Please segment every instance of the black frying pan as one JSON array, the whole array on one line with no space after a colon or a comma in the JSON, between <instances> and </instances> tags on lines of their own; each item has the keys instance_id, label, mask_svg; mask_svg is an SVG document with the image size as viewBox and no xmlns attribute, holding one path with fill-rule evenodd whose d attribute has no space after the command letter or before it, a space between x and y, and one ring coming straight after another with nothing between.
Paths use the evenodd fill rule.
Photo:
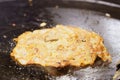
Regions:
<instances>
[{"instance_id":1,"label":"black frying pan","mask_svg":"<svg viewBox=\"0 0 120 80\"><path fill-rule=\"evenodd\" d=\"M117 2L115 1L110 0L111 2L110 3L106 1L106 2L98 0L85 0L87 1L79 0L71 0L73 1L67 0L64 1L60 0L53 0L55 1L49 0L34 0L32 4L34 6L30 6L28 1L26 0L17 0L15 1L8 1L0 2L0 80L51 80L49 79L54 80L54 79L61 80L112 80L115 70L115 66L118 60L120 60L120 56L119 58L120 52L120 20L119 22L120 16L120 8L119 3L115 4ZM73 72L73 74L67 74L63 76L58 77L54 77L47 74L45 72L38 69L34 70L30 67L25 67L17 65L10 57L9 55L15 44L12 39L16 37L22 33L26 31L31 31L37 29L43 29L38 25L43 22L45 22L48 24L43 28L48 28L53 26L57 24L71 25L75 26L79 26L85 29L94 31L101 35L104 38L104 42L108 50L111 54L113 59L112 63L108 66L98 66L94 68L90 67Z\"/></svg>"}]
</instances>

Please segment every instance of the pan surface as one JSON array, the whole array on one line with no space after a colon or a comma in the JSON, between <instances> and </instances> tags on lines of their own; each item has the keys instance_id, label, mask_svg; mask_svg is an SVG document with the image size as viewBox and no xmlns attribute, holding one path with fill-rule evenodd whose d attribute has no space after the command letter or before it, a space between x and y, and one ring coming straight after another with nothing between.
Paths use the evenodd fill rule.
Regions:
<instances>
[{"instance_id":1,"label":"pan surface","mask_svg":"<svg viewBox=\"0 0 120 80\"><path fill-rule=\"evenodd\" d=\"M48 7L46 2L46 7L43 7L39 4L38 6L35 2L35 6L31 7L28 6L27 3L20 3L13 1L15 2L10 2L0 3L3 6L0 6L1 15L0 20L1 20L0 25L0 80L55 80L53 79L60 80L112 80L112 78L116 69L115 66L118 60L120 60L120 22L118 19L112 18L110 17L115 17L119 18L118 14L120 14L120 13L114 13L113 15L113 12L119 12L120 8L96 4L94 5L98 5L95 9L93 3L82 2L72 3L71 7L71 2L67 1L59 2L55 3L54 1L52 4L50 2ZM88 30L93 31L94 31L99 34L104 38L104 43L112 57L112 63L108 66L98 66L94 68L89 67L84 69L81 69L77 71L73 72L73 74L67 74L63 76L57 77L53 77L47 74L42 71L36 69L36 71L31 68L27 67L20 66L18 65L13 61L12 60L9 55L15 44L12 39L16 37L22 33L26 31L31 31L37 29L43 29L38 25L43 22L47 22L47 26L44 28L48 28L57 24L71 25L81 27ZM9 7L5 6L9 4ZM97 11L92 11L95 10Z\"/></svg>"}]
</instances>

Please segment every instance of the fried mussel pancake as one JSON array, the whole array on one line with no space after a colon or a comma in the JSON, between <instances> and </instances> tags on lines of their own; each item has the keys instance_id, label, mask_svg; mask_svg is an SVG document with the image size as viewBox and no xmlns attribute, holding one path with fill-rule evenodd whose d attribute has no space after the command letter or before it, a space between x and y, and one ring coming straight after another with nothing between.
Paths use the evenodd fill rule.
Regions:
<instances>
[{"instance_id":1,"label":"fried mussel pancake","mask_svg":"<svg viewBox=\"0 0 120 80\"><path fill-rule=\"evenodd\" d=\"M37 30L32 31L28 31L22 34L15 39L17 43L11 54L10 54L12 58L20 64L22 65L35 64L40 65L46 67L46 66L55 67L64 67L68 66L83 67L89 65L93 65L97 57L98 57L104 62L109 61L109 62L111 61L111 57L107 50L106 49L103 43L103 39L99 35L94 32L91 32L77 27L73 27L61 25L56 25L56 27L51 28L47 29Z\"/></svg>"}]
</instances>

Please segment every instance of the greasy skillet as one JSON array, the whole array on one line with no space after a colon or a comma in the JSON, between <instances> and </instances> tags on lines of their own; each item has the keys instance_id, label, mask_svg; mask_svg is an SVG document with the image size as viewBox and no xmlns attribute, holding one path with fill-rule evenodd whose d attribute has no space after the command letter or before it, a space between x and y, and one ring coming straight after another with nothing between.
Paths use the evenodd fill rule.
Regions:
<instances>
[{"instance_id":1,"label":"greasy skillet","mask_svg":"<svg viewBox=\"0 0 120 80\"><path fill-rule=\"evenodd\" d=\"M58 0L54 1L44 0L34 0L33 4L30 7L28 2L24 0L18 0L16 1L9 1L1 2L0 5L0 80L47 80L51 79L52 80L56 78L58 80L69 80L111 80L115 71L116 70L115 65L120 58L119 59L120 53L120 37L119 39L120 33L120 20L119 22L120 15L119 17L120 12L120 8L119 4L115 4L102 1L96 1L92 0L92 1L88 0L84 1L73 1L65 0L67 1ZM94 68L89 67L87 68L76 71L72 74L68 74L60 77L56 77L54 78L43 71L37 68L33 70L33 68L31 67L25 67L17 65L10 57L9 55L15 44L12 39L16 37L20 34L26 31L38 29L47 28L54 26L55 24L59 24L70 25L79 26L85 29L94 31L101 35L104 39L104 42L108 50L111 54L113 59L112 63L108 66L98 66ZM44 27L39 27L40 22L45 22L48 24Z\"/></svg>"}]
</instances>

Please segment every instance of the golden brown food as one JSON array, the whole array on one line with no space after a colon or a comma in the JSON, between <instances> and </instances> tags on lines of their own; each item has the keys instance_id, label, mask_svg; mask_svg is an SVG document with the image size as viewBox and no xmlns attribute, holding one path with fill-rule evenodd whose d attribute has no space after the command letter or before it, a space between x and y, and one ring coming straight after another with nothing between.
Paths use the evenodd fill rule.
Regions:
<instances>
[{"instance_id":1,"label":"golden brown food","mask_svg":"<svg viewBox=\"0 0 120 80\"><path fill-rule=\"evenodd\" d=\"M22 34L16 38L17 43L11 54L10 54L12 58L13 58L22 65L35 64L37 64L46 67L46 66L55 67L63 67L68 66L83 67L89 65L93 65L97 57L98 57L103 61L111 61L111 57L105 47L103 43L103 39L97 34L93 32L90 32L80 28L76 27L72 27L60 25L57 25L56 27L48 29L36 30L35 30L32 32L28 31Z\"/></svg>"}]
</instances>

